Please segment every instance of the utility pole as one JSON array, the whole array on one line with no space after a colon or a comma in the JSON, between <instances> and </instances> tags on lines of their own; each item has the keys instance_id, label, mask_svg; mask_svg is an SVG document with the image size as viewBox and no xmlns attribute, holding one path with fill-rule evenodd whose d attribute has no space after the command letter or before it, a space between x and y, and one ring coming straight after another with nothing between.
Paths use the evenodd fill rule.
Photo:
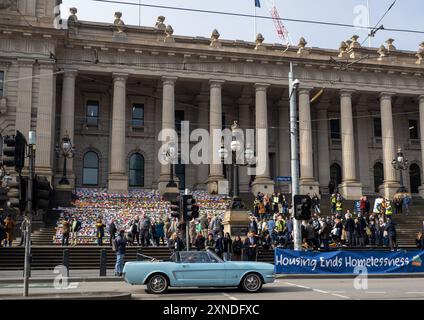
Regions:
<instances>
[{"instance_id":1,"label":"utility pole","mask_svg":"<svg viewBox=\"0 0 424 320\"><path fill-rule=\"evenodd\" d=\"M28 179L27 200L27 208L25 214L26 227L25 248L25 253L24 276L24 297L27 297L29 293L29 279L31 267L30 257L31 255L31 222L32 218L33 196L33 185L35 166L35 152L36 136L34 131L30 131L29 134L28 155L29 159L29 175Z\"/></svg>"},{"instance_id":2,"label":"utility pole","mask_svg":"<svg viewBox=\"0 0 424 320\"><path fill-rule=\"evenodd\" d=\"M190 247L189 230L189 224L190 222L184 219L185 220L186 232L186 251L190 251ZM185 189L185 195L189 195L189 190L187 189ZM183 216L184 218L184 214L183 212ZM181 207L184 207L184 203L183 206Z\"/></svg>"},{"instance_id":3,"label":"utility pole","mask_svg":"<svg viewBox=\"0 0 424 320\"><path fill-rule=\"evenodd\" d=\"M295 218L295 212L294 197L299 194L299 169L298 146L298 135L297 112L297 87L299 84L299 82L294 80L293 65L294 64L290 63L289 80L289 87L290 109L290 126L291 148L291 164L292 186L292 212L294 240L294 250L300 251L302 249L301 228L301 222Z\"/></svg>"}]
</instances>

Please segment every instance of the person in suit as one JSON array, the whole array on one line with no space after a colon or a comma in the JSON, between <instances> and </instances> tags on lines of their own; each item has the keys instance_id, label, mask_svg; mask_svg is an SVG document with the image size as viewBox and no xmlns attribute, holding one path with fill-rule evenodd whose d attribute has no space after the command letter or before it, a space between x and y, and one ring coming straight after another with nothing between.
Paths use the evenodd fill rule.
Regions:
<instances>
[{"instance_id":1,"label":"person in suit","mask_svg":"<svg viewBox=\"0 0 424 320\"><path fill-rule=\"evenodd\" d=\"M244 244L244 249L246 253L247 259L247 261L256 261L256 257L257 243L258 242L256 237L255 237L253 232L249 232L247 235L247 239L246 237Z\"/></svg>"}]
</instances>

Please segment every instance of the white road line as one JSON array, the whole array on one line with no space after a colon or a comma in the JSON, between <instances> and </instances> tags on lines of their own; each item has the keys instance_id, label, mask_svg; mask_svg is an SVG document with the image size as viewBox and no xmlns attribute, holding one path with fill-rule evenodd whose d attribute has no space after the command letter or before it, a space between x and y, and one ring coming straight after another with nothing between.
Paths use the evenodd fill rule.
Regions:
<instances>
[{"instance_id":1,"label":"white road line","mask_svg":"<svg viewBox=\"0 0 424 320\"><path fill-rule=\"evenodd\" d=\"M239 299L230 295L226 293L222 293L222 294L231 300L239 300Z\"/></svg>"},{"instance_id":2,"label":"white road line","mask_svg":"<svg viewBox=\"0 0 424 320\"><path fill-rule=\"evenodd\" d=\"M331 294L331 295L345 299L351 299L349 297L337 294Z\"/></svg>"},{"instance_id":3,"label":"white road line","mask_svg":"<svg viewBox=\"0 0 424 320\"><path fill-rule=\"evenodd\" d=\"M291 283L287 282L283 283L290 286L296 286L298 285Z\"/></svg>"},{"instance_id":4,"label":"white road line","mask_svg":"<svg viewBox=\"0 0 424 320\"><path fill-rule=\"evenodd\" d=\"M317 289L313 289L313 291L321 293L328 294L329 292Z\"/></svg>"},{"instance_id":5,"label":"white road line","mask_svg":"<svg viewBox=\"0 0 424 320\"><path fill-rule=\"evenodd\" d=\"M405 294L424 294L424 292L405 292Z\"/></svg>"},{"instance_id":6,"label":"white road line","mask_svg":"<svg viewBox=\"0 0 424 320\"><path fill-rule=\"evenodd\" d=\"M306 289L312 289L310 287L299 285L295 285L298 287Z\"/></svg>"}]
</instances>

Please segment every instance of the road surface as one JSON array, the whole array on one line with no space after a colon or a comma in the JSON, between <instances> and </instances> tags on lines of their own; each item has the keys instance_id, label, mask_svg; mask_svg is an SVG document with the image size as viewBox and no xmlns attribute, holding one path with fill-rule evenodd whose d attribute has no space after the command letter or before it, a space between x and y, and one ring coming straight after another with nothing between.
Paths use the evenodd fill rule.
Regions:
<instances>
[{"instance_id":1,"label":"road surface","mask_svg":"<svg viewBox=\"0 0 424 320\"><path fill-rule=\"evenodd\" d=\"M30 284L30 294L47 294L54 296L63 293L69 294L73 293L79 296L89 295L95 292L114 292L131 293L133 299L188 300L303 300L389 300L393 299L400 300L417 299L424 300L424 278L387 278L383 279L368 279L368 290L355 290L353 279L280 279L270 285L266 285L260 293L250 294L242 292L237 289L207 288L185 288L169 289L168 293L163 295L152 295L147 293L144 286L132 286L122 282L89 282L71 283L69 289L55 289L53 282ZM0 298L22 294L22 284L0 284Z\"/></svg>"}]
</instances>

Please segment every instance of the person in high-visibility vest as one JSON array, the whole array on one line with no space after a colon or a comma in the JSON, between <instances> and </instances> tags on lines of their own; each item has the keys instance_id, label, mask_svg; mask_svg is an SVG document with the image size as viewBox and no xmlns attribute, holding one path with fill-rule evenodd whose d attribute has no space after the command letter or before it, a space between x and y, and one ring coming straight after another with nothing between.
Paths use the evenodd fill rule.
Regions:
<instances>
[{"instance_id":1,"label":"person in high-visibility vest","mask_svg":"<svg viewBox=\"0 0 424 320\"><path fill-rule=\"evenodd\" d=\"M343 208L342 203L341 201L337 201L336 204L336 213L338 214L342 214L342 212Z\"/></svg>"},{"instance_id":2,"label":"person in high-visibility vest","mask_svg":"<svg viewBox=\"0 0 424 320\"><path fill-rule=\"evenodd\" d=\"M331 214L335 214L336 212L336 207L337 199L335 194L332 194L331 199L330 197L331 207Z\"/></svg>"},{"instance_id":3,"label":"person in high-visibility vest","mask_svg":"<svg viewBox=\"0 0 424 320\"><path fill-rule=\"evenodd\" d=\"M388 217L392 216L393 212L393 210L392 205L390 201L387 201L386 204L385 212L386 216L390 216Z\"/></svg>"}]
</instances>

